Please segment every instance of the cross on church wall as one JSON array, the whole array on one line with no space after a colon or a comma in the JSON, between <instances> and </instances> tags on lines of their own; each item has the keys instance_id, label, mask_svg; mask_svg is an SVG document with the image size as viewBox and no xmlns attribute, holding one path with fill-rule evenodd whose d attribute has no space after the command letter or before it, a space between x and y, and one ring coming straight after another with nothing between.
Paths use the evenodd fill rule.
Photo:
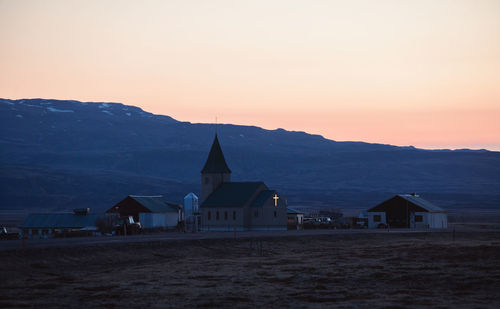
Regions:
<instances>
[{"instance_id":1,"label":"cross on church wall","mask_svg":"<svg viewBox=\"0 0 500 309\"><path fill-rule=\"evenodd\" d=\"M279 198L277 194L276 194L273 196L275 207L277 207L278 200Z\"/></svg>"}]
</instances>

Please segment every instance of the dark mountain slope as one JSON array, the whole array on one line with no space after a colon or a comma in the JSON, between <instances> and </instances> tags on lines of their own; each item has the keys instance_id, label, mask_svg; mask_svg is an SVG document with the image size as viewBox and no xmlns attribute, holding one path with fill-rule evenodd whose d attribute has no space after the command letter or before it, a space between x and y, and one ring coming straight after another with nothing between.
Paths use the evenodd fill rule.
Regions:
<instances>
[{"instance_id":1,"label":"dark mountain slope","mask_svg":"<svg viewBox=\"0 0 500 309\"><path fill-rule=\"evenodd\" d=\"M88 103L40 99L20 100L0 99L0 189L0 209L25 208L67 208L88 206L102 210L128 194L164 194L181 203L183 195L191 191L199 192L199 174L210 148L215 130L214 125L179 122L167 116L152 115L139 108L116 103ZM364 208L379 202L394 193L419 192L442 206L452 208L472 207L487 208L500 208L500 153L485 151L430 151L404 147L356 142L337 142L301 132L291 132L280 129L272 131L250 126L218 125L219 138L234 180L262 180L287 195L290 205Z\"/></svg>"}]
</instances>

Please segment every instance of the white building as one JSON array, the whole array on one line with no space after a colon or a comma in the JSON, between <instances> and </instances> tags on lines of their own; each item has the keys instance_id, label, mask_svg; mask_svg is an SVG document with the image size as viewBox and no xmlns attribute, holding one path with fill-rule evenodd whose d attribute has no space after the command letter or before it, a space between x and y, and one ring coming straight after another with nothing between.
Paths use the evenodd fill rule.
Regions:
<instances>
[{"instance_id":1,"label":"white building","mask_svg":"<svg viewBox=\"0 0 500 309\"><path fill-rule=\"evenodd\" d=\"M425 200L414 193L412 194L400 194L393 197L368 210L364 214L368 219L368 227L371 228L383 227L387 226L397 228L436 228L443 229L447 228L447 215L445 210Z\"/></svg>"},{"instance_id":2,"label":"white building","mask_svg":"<svg viewBox=\"0 0 500 309\"><path fill-rule=\"evenodd\" d=\"M123 200L114 205L114 206L105 212L110 213L118 213L122 216L133 216L135 221L140 221L142 228L147 229L157 228L170 229L178 227L179 223L183 221L182 206L180 205L168 202L166 198L160 195L158 196L145 196L129 195Z\"/></svg>"}]
</instances>

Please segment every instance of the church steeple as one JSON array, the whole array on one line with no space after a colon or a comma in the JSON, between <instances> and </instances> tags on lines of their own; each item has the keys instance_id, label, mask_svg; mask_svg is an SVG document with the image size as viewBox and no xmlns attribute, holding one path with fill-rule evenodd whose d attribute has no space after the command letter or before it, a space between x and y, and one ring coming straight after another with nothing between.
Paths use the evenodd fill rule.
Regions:
<instances>
[{"instance_id":1,"label":"church steeple","mask_svg":"<svg viewBox=\"0 0 500 309\"><path fill-rule=\"evenodd\" d=\"M209 154L205 164L201 172L201 202L202 202L223 183L230 182L230 177L231 171L228 166L225 160L218 138L216 134Z\"/></svg>"},{"instance_id":2,"label":"church steeple","mask_svg":"<svg viewBox=\"0 0 500 309\"><path fill-rule=\"evenodd\" d=\"M231 173L231 171L227 165L220 144L218 140L217 134L216 134L207 160L201 172L202 174L213 173Z\"/></svg>"}]
</instances>

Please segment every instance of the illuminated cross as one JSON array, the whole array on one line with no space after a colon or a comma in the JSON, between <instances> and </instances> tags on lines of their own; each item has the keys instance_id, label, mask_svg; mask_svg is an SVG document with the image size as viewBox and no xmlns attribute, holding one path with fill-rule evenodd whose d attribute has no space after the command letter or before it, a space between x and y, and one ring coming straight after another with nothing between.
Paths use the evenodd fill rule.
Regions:
<instances>
[{"instance_id":1,"label":"illuminated cross","mask_svg":"<svg viewBox=\"0 0 500 309\"><path fill-rule=\"evenodd\" d=\"M273 197L275 203L275 207L277 207L277 205L279 197L278 197L276 193Z\"/></svg>"}]
</instances>

